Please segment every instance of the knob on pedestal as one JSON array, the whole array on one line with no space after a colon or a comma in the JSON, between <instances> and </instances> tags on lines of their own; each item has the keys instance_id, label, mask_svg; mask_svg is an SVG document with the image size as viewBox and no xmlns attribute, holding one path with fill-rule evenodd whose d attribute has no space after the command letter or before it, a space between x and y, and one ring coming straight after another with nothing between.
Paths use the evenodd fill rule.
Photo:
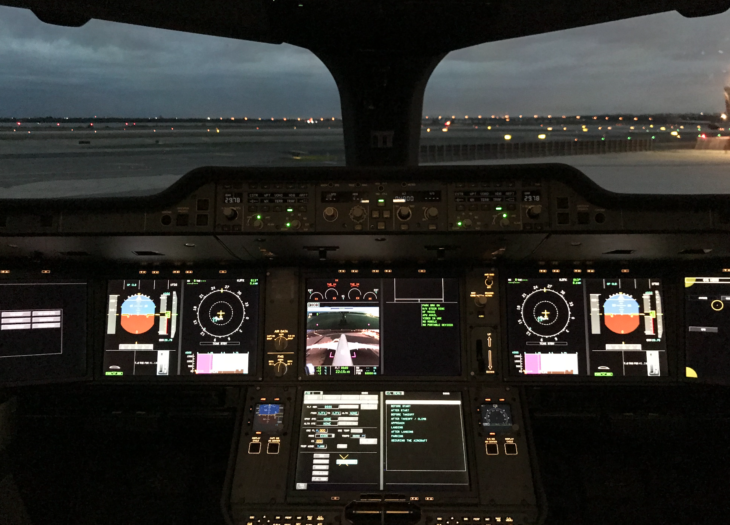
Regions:
<instances>
[{"instance_id":1,"label":"knob on pedestal","mask_svg":"<svg viewBox=\"0 0 730 525\"><path fill-rule=\"evenodd\" d=\"M256 229L261 229L263 226L263 221L259 220L255 220L253 223L253 227Z\"/></svg>"},{"instance_id":2,"label":"knob on pedestal","mask_svg":"<svg viewBox=\"0 0 730 525\"><path fill-rule=\"evenodd\" d=\"M542 210L542 206L540 205L534 205L536 206L531 206L527 209L526 213L529 218L532 219L537 219L540 217Z\"/></svg>"},{"instance_id":3,"label":"knob on pedestal","mask_svg":"<svg viewBox=\"0 0 730 525\"><path fill-rule=\"evenodd\" d=\"M434 219L438 217L439 212L438 208L434 207L428 207L430 208L426 209L425 214L426 219Z\"/></svg>"},{"instance_id":4,"label":"knob on pedestal","mask_svg":"<svg viewBox=\"0 0 730 525\"><path fill-rule=\"evenodd\" d=\"M365 209L361 206L354 206L350 211L349 215L351 219L355 222L361 222L365 219L366 213Z\"/></svg>"},{"instance_id":5,"label":"knob on pedestal","mask_svg":"<svg viewBox=\"0 0 730 525\"><path fill-rule=\"evenodd\" d=\"M277 361L274 365L275 376L280 377L286 374L288 367L285 363L281 361Z\"/></svg>"},{"instance_id":6,"label":"knob on pedestal","mask_svg":"<svg viewBox=\"0 0 730 525\"><path fill-rule=\"evenodd\" d=\"M323 218L329 222L332 222L336 220L338 216L338 213L335 207L326 207L323 213Z\"/></svg>"},{"instance_id":7,"label":"knob on pedestal","mask_svg":"<svg viewBox=\"0 0 730 525\"><path fill-rule=\"evenodd\" d=\"M410 219L412 215L412 212L410 208L406 207L400 207L397 211L397 215L398 219L402 221L406 221Z\"/></svg>"},{"instance_id":8,"label":"knob on pedestal","mask_svg":"<svg viewBox=\"0 0 730 525\"><path fill-rule=\"evenodd\" d=\"M226 219L230 221L231 221L235 220L238 216L238 212L237 210L233 208L227 207L228 208L223 208L223 214Z\"/></svg>"}]
</instances>

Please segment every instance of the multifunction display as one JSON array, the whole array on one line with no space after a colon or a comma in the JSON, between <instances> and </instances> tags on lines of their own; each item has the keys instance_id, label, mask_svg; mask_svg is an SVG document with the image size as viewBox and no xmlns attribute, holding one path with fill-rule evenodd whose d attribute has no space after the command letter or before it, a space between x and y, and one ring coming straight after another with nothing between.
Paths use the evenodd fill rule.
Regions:
<instances>
[{"instance_id":1,"label":"multifunction display","mask_svg":"<svg viewBox=\"0 0 730 525\"><path fill-rule=\"evenodd\" d=\"M730 384L730 277L686 277L685 282L685 338L686 360L686 376L708 382Z\"/></svg>"},{"instance_id":2,"label":"multifunction display","mask_svg":"<svg viewBox=\"0 0 730 525\"><path fill-rule=\"evenodd\" d=\"M447 278L367 278L359 279L333 278L329 279L307 279L306 284L306 345L305 368L307 375L347 375L370 376L380 375L425 376L454 376L460 374L460 344L458 280Z\"/></svg>"},{"instance_id":3,"label":"multifunction display","mask_svg":"<svg viewBox=\"0 0 730 525\"><path fill-rule=\"evenodd\" d=\"M26 382L81 377L86 373L86 326L87 300L85 283L45 283L0 283L0 383Z\"/></svg>"},{"instance_id":4,"label":"multifunction display","mask_svg":"<svg viewBox=\"0 0 730 525\"><path fill-rule=\"evenodd\" d=\"M105 337L104 373L108 376L188 376L218 374L250 374L257 346L259 285L257 278L233 279L192 279L184 280L162 279L122 280L109 281Z\"/></svg>"},{"instance_id":5,"label":"multifunction display","mask_svg":"<svg viewBox=\"0 0 730 525\"><path fill-rule=\"evenodd\" d=\"M395 391L350 392L304 391L295 484L295 490L397 491L412 488L419 490L461 490L469 488L461 394L457 392L407 392Z\"/></svg>"},{"instance_id":6,"label":"multifunction display","mask_svg":"<svg viewBox=\"0 0 730 525\"><path fill-rule=\"evenodd\" d=\"M513 374L542 375L638 376L657 377L667 375L666 341L661 281L657 279L635 279L625 278L609 279L568 277L549 279L531 279L509 278L507 289L510 363Z\"/></svg>"}]
</instances>

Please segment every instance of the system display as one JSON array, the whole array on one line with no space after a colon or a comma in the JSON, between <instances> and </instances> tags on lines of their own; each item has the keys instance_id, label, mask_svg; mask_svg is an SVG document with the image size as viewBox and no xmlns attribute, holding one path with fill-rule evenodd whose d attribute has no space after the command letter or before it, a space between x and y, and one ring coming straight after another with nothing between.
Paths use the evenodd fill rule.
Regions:
<instances>
[{"instance_id":1,"label":"system display","mask_svg":"<svg viewBox=\"0 0 730 525\"><path fill-rule=\"evenodd\" d=\"M69 282L45 283L0 283L0 383L29 382L83 377L86 372L86 335L87 291L86 284Z\"/></svg>"},{"instance_id":2,"label":"system display","mask_svg":"<svg viewBox=\"0 0 730 525\"><path fill-rule=\"evenodd\" d=\"M724 384L730 384L730 277L686 277L685 282L685 330L686 376L708 382Z\"/></svg>"},{"instance_id":3,"label":"system display","mask_svg":"<svg viewBox=\"0 0 730 525\"><path fill-rule=\"evenodd\" d=\"M401 391L369 392L338 392L304 391L295 484L296 491L319 490L375 491L386 490L395 491L413 488L420 490L463 490L469 488L469 484L461 394L457 392L407 392Z\"/></svg>"},{"instance_id":4,"label":"system display","mask_svg":"<svg viewBox=\"0 0 730 525\"><path fill-rule=\"evenodd\" d=\"M280 404L257 404L253 421L253 431L256 433L264 433L268 435L276 436L281 434L283 427L284 406Z\"/></svg>"},{"instance_id":5,"label":"system display","mask_svg":"<svg viewBox=\"0 0 730 525\"><path fill-rule=\"evenodd\" d=\"M512 421L511 408L509 404L501 403L494 403L492 404L483 404L480 408L482 427L485 432L508 432L512 430Z\"/></svg>"},{"instance_id":6,"label":"system display","mask_svg":"<svg viewBox=\"0 0 730 525\"><path fill-rule=\"evenodd\" d=\"M370 278L358 279L335 278L331 279L307 279L306 284L306 349L305 366L307 375L351 375L454 376L460 374L460 344L458 280L447 278Z\"/></svg>"},{"instance_id":7,"label":"system display","mask_svg":"<svg viewBox=\"0 0 730 525\"><path fill-rule=\"evenodd\" d=\"M186 280L154 279L109 281L105 341L104 372L106 376L190 376L216 374L248 374L257 348L259 284L256 278L234 279L190 279Z\"/></svg>"},{"instance_id":8,"label":"system display","mask_svg":"<svg viewBox=\"0 0 730 525\"><path fill-rule=\"evenodd\" d=\"M658 377L668 374L661 280L655 279L609 279L571 277L550 279L508 279L507 289L510 361L511 370L515 373L529 375L584 375L608 377L617 376L635 376Z\"/></svg>"}]
</instances>

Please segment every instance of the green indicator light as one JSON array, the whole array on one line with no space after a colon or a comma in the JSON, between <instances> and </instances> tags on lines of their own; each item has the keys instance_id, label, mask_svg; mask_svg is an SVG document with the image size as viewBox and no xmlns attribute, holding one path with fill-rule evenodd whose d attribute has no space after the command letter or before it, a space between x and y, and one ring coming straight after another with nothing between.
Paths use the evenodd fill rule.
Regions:
<instances>
[{"instance_id":1,"label":"green indicator light","mask_svg":"<svg viewBox=\"0 0 730 525\"><path fill-rule=\"evenodd\" d=\"M605 141L605 137L602 137L601 140L604 141Z\"/></svg>"},{"instance_id":2,"label":"green indicator light","mask_svg":"<svg viewBox=\"0 0 730 525\"><path fill-rule=\"evenodd\" d=\"M378 202L381 203L385 202L384 199L378 199Z\"/></svg>"},{"instance_id":3,"label":"green indicator light","mask_svg":"<svg viewBox=\"0 0 730 525\"><path fill-rule=\"evenodd\" d=\"M460 220L457 224L457 226L461 227L462 226L462 222Z\"/></svg>"},{"instance_id":4,"label":"green indicator light","mask_svg":"<svg viewBox=\"0 0 730 525\"><path fill-rule=\"evenodd\" d=\"M628 137L627 140L631 140L631 137Z\"/></svg>"},{"instance_id":5,"label":"green indicator light","mask_svg":"<svg viewBox=\"0 0 730 525\"><path fill-rule=\"evenodd\" d=\"M496 211L502 211L503 208L501 207L496 207L496 209L495 207Z\"/></svg>"},{"instance_id":6,"label":"green indicator light","mask_svg":"<svg viewBox=\"0 0 730 525\"><path fill-rule=\"evenodd\" d=\"M651 139L654 140L655 138L655 136L652 136Z\"/></svg>"},{"instance_id":7,"label":"green indicator light","mask_svg":"<svg viewBox=\"0 0 730 525\"><path fill-rule=\"evenodd\" d=\"M293 212L293 208L287 208L287 209L286 211L290 213Z\"/></svg>"},{"instance_id":8,"label":"green indicator light","mask_svg":"<svg viewBox=\"0 0 730 525\"><path fill-rule=\"evenodd\" d=\"M259 220L261 219L261 215L257 215L256 217L258 221Z\"/></svg>"},{"instance_id":9,"label":"green indicator light","mask_svg":"<svg viewBox=\"0 0 730 525\"><path fill-rule=\"evenodd\" d=\"M291 223L286 223L286 226L288 229L291 225Z\"/></svg>"},{"instance_id":10,"label":"green indicator light","mask_svg":"<svg viewBox=\"0 0 730 525\"><path fill-rule=\"evenodd\" d=\"M503 218L507 218L508 216L509 215L505 213L501 216L503 216Z\"/></svg>"},{"instance_id":11,"label":"green indicator light","mask_svg":"<svg viewBox=\"0 0 730 525\"><path fill-rule=\"evenodd\" d=\"M613 373L611 372L596 372L595 371L594 376L605 377L609 377L613 376Z\"/></svg>"}]
</instances>

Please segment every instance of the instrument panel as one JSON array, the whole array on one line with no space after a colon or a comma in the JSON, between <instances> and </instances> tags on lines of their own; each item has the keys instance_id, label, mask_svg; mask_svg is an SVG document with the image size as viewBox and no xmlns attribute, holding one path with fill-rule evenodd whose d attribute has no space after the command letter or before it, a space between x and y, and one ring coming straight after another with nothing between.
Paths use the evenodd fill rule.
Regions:
<instances>
[{"instance_id":1,"label":"instrument panel","mask_svg":"<svg viewBox=\"0 0 730 525\"><path fill-rule=\"evenodd\" d=\"M153 275L118 271L85 279L78 270L25 278L0 277L2 290L0 344L5 362L1 381L7 385L65 380L91 380L110 383L179 382L238 384L256 382L395 382L424 380L520 383L629 383L730 382L726 353L726 304L730 299L730 280L719 272L699 272L696 265L664 271L655 265L624 267L594 265L588 268L530 265L459 270L448 268L333 268L325 271L283 266L269 271L241 268L188 270L159 269Z\"/></svg>"},{"instance_id":2,"label":"instrument panel","mask_svg":"<svg viewBox=\"0 0 730 525\"><path fill-rule=\"evenodd\" d=\"M730 246L726 241L730 203L721 198L620 196L603 191L569 167L553 166L519 168L380 170L376 179L364 170L204 170L189 175L161 195L140 198L81 202L3 202L0 234L0 385L9 387L65 381L88 382L117 390L153 385L155 389L226 386L239 393L237 426L225 497L233 522L249 525L337 525L367 521L461 525L466 522L538 525L545 509L523 392L526 385L680 385L688 382L730 384L726 304L730 299ZM43 220L29 220L44 205Z\"/></svg>"}]
</instances>

